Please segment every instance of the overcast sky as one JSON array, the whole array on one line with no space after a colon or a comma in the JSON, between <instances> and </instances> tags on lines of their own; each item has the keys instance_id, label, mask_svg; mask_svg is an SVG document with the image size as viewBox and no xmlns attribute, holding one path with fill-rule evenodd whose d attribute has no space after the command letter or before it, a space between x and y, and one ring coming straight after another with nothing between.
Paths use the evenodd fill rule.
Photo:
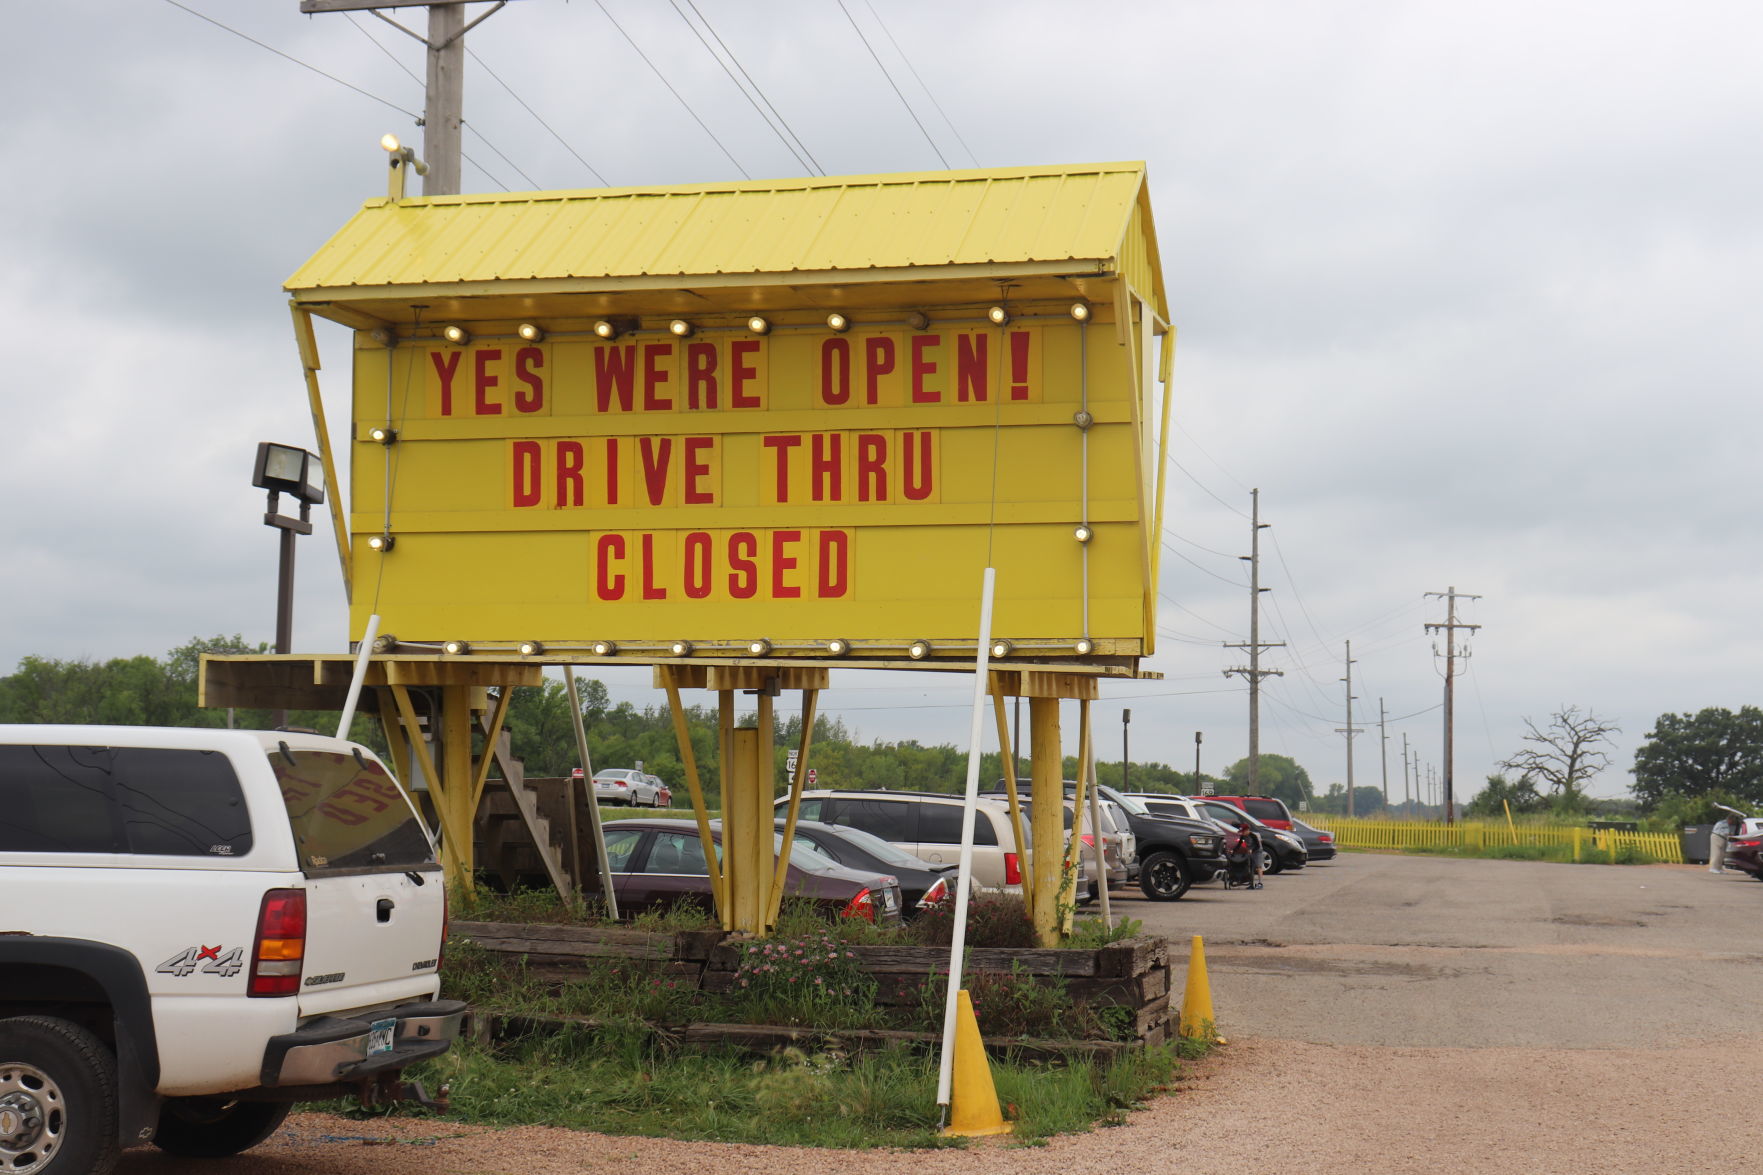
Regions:
<instances>
[{"instance_id":1,"label":"overcast sky","mask_svg":"<svg viewBox=\"0 0 1763 1175\"><path fill-rule=\"evenodd\" d=\"M1268 652L1261 749L1293 755L1320 785L1345 779L1343 642L1353 641L1357 783L1382 782L1376 715L1388 709L1390 790L1400 800L1402 735L1424 763L1441 766L1441 664L1422 625L1446 614L1425 592L1472 592L1458 619L1481 625L1458 693L1457 798L1467 799L1534 721L1574 704L1623 727L1597 794L1624 794L1635 748L1660 714L1758 702L1758 461L1763 290L1763 6L1732 3L949 3L945 0L695 0L700 13L828 174L1145 159L1169 297L1179 336L1158 656L1164 681L1109 685L1097 710L1103 758L1119 758L1120 708L1132 707L1131 757L1191 766L1197 730L1208 772L1246 753L1248 704L1226 643L1248 638L1249 489L1261 492ZM3 375L0 674L26 655L98 659L164 652L201 634L273 640L276 540L249 477L258 440L314 444L281 282L384 183L383 132L419 141L421 46L371 15L299 15L298 0L64 0L9 10L0 49ZM516 0L469 35L465 191L595 187L792 176L805 172L692 33L686 0ZM966 744L970 685L955 677L840 672L822 704L866 737ZM335 554L322 526L300 545L295 651L342 652L348 639ZM346 335L322 335L331 427L347 430ZM620 696L652 705L646 672L606 678Z\"/></svg>"}]
</instances>

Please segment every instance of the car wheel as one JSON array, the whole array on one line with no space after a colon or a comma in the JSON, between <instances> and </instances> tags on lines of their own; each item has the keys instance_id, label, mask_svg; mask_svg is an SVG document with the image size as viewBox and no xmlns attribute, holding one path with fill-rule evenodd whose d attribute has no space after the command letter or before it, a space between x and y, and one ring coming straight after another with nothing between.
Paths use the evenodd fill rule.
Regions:
<instances>
[{"instance_id":1,"label":"car wheel","mask_svg":"<svg viewBox=\"0 0 1763 1175\"><path fill-rule=\"evenodd\" d=\"M1278 874L1284 870L1285 864L1278 854L1268 850L1265 854L1266 859L1263 866L1263 872L1268 875Z\"/></svg>"},{"instance_id":2,"label":"car wheel","mask_svg":"<svg viewBox=\"0 0 1763 1175\"><path fill-rule=\"evenodd\" d=\"M1182 859L1178 854L1167 850L1155 851L1143 861L1139 879L1141 890L1152 901L1171 901L1180 899L1188 890L1190 881Z\"/></svg>"},{"instance_id":3,"label":"car wheel","mask_svg":"<svg viewBox=\"0 0 1763 1175\"><path fill-rule=\"evenodd\" d=\"M116 1067L114 1057L95 1035L70 1021L44 1016L21 1016L0 1020L0 1170L21 1175L108 1175L118 1162Z\"/></svg>"},{"instance_id":4,"label":"car wheel","mask_svg":"<svg viewBox=\"0 0 1763 1175\"><path fill-rule=\"evenodd\" d=\"M232 1101L208 1098L176 1098L167 1100L162 1108L152 1142L158 1148L174 1155L203 1158L230 1156L254 1147L270 1136L281 1124L291 1109L291 1103Z\"/></svg>"}]
</instances>

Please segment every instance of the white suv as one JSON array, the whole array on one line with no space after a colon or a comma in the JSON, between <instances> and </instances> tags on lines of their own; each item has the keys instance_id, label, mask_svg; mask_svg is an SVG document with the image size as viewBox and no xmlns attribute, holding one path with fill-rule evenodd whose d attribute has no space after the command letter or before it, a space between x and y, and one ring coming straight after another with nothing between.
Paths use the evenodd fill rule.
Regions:
<instances>
[{"instance_id":1,"label":"white suv","mask_svg":"<svg viewBox=\"0 0 1763 1175\"><path fill-rule=\"evenodd\" d=\"M444 888L432 841L406 792L370 750L344 740L289 732L83 726L0 726L0 1172L108 1172L120 1148L146 1141L179 1156L225 1156L257 1144L276 1129L292 1103L355 1093L368 1102L427 1096L399 1079L404 1066L445 1052L458 1032L465 1004L436 1000L445 923Z\"/></svg>"},{"instance_id":2,"label":"white suv","mask_svg":"<svg viewBox=\"0 0 1763 1175\"><path fill-rule=\"evenodd\" d=\"M819 789L803 792L800 818L862 829L932 864L958 864L960 855L960 836L964 799L960 794ZM972 882L977 886L1019 893L1022 881L1021 863L1006 801L983 797L977 801L973 853ZM787 810L788 797L776 800L778 811Z\"/></svg>"}]
</instances>

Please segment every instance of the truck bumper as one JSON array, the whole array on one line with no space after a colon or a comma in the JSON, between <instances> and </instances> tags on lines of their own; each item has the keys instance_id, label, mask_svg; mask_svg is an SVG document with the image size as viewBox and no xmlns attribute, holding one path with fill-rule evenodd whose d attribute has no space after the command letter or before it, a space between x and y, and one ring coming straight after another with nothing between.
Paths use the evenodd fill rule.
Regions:
<instances>
[{"instance_id":1,"label":"truck bumper","mask_svg":"<svg viewBox=\"0 0 1763 1175\"><path fill-rule=\"evenodd\" d=\"M264 1087L311 1086L358 1080L401 1069L417 1061L444 1054L458 1036L467 1005L461 1000L415 1002L389 1009L365 1019L321 1017L288 1034L270 1039L265 1051L262 1079ZM375 1022L393 1021L392 1049L370 1054Z\"/></svg>"}]
</instances>

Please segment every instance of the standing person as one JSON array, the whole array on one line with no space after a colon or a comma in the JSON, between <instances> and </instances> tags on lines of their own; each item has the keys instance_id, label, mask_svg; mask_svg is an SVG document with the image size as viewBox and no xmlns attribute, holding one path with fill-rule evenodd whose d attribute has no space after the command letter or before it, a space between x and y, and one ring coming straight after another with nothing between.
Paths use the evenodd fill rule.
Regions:
<instances>
[{"instance_id":1,"label":"standing person","mask_svg":"<svg viewBox=\"0 0 1763 1175\"><path fill-rule=\"evenodd\" d=\"M1742 830L1742 819L1731 813L1725 813L1713 827L1710 836L1709 873L1724 874L1724 859L1727 842Z\"/></svg>"}]
</instances>

